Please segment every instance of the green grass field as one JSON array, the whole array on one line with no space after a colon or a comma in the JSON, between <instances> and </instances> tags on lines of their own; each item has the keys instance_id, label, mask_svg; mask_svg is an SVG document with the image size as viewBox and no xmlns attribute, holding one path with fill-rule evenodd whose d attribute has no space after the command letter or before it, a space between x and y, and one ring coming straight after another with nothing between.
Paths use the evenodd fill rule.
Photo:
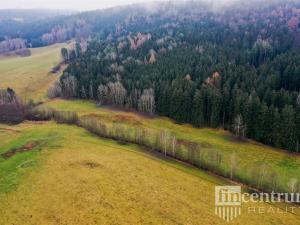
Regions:
<instances>
[{"instance_id":1,"label":"green grass field","mask_svg":"<svg viewBox=\"0 0 300 225\"><path fill-rule=\"evenodd\" d=\"M60 49L67 44L55 44L55 45L39 48L31 49L32 55L29 57L22 57L14 56L4 57L0 57L0 88L5 88L9 87L12 88L20 95L24 98L34 98L37 100L43 99L49 86L59 77L54 74L49 74L49 72L53 66L56 66L60 61Z\"/></svg>"}]
</instances>

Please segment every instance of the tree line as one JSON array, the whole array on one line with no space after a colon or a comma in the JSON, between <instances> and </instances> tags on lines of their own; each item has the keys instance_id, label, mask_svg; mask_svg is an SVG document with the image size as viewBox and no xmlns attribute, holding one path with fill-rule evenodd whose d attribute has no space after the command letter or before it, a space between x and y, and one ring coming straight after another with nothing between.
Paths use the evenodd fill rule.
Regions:
<instances>
[{"instance_id":1,"label":"tree line","mask_svg":"<svg viewBox=\"0 0 300 225\"><path fill-rule=\"evenodd\" d=\"M77 113L70 111L60 111L41 105L33 108L30 113L32 120L54 120L58 123L62 123L79 126L100 137L114 140L121 144L135 144L142 147L148 151L156 151L164 156L173 158L189 164L198 168L207 170L232 180L242 182L250 187L266 192L288 192L295 193L300 191L300 182L296 179L292 178L286 183L285 178L280 176L277 172L266 163L260 162L248 168L246 172L241 170L238 157L234 151L228 155L221 152L209 146L204 146L196 142L187 141L178 139L175 134L166 129L157 130L136 126L130 126L119 123L109 123L102 121L95 117L91 116L86 116L78 117Z\"/></svg>"},{"instance_id":2,"label":"tree line","mask_svg":"<svg viewBox=\"0 0 300 225\"><path fill-rule=\"evenodd\" d=\"M188 163L193 166L213 172L229 179L245 183L251 187L267 192L272 191L283 192L290 191L294 193L300 190L300 182L292 177L286 184L285 177L280 176L274 169L269 167L267 163L261 162L253 166L248 168L246 172L242 170L239 164L239 160L234 151L230 154L225 154L209 146L204 146L196 142L187 141L178 139L173 133L166 129L156 130L135 126L128 126L124 124L114 123L107 123L91 116L87 116L79 117L76 112L56 110L46 106L32 103L23 104L18 99L13 90L8 89L0 91L0 121L7 123L19 123L26 119L36 121L44 121L53 120L59 123L74 125L79 126L101 137L115 140L122 144L127 143L134 144L141 146L149 151L157 151L166 156ZM243 130L241 118L236 122L239 127L239 131Z\"/></svg>"}]
</instances>

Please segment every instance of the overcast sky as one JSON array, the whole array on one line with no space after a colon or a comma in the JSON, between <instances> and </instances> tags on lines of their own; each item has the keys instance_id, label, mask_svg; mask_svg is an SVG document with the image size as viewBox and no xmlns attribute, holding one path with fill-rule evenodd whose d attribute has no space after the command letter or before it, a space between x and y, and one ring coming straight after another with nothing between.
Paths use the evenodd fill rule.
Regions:
<instances>
[{"instance_id":1,"label":"overcast sky","mask_svg":"<svg viewBox=\"0 0 300 225\"><path fill-rule=\"evenodd\" d=\"M61 9L73 9L82 11L85 10L89 10L105 8L113 6L128 4L135 3L147 2L147 0L0 0L0 9L5 9L28 8L32 9L33 8L38 8Z\"/></svg>"}]
</instances>

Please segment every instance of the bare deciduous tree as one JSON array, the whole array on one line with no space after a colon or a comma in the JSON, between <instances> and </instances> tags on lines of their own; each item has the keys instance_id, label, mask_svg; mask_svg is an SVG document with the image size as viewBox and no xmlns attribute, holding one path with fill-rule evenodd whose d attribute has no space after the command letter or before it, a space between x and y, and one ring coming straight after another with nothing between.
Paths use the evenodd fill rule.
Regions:
<instances>
[{"instance_id":1,"label":"bare deciduous tree","mask_svg":"<svg viewBox=\"0 0 300 225\"><path fill-rule=\"evenodd\" d=\"M145 89L139 100L138 105L138 110L142 112L151 113L149 114L154 114L155 110L155 102L154 91L151 87L150 89Z\"/></svg>"},{"instance_id":2,"label":"bare deciduous tree","mask_svg":"<svg viewBox=\"0 0 300 225\"><path fill-rule=\"evenodd\" d=\"M241 138L245 137L246 126L245 125L243 121L243 118L241 114L239 114L235 117L233 127L234 132L237 137Z\"/></svg>"},{"instance_id":3,"label":"bare deciduous tree","mask_svg":"<svg viewBox=\"0 0 300 225\"><path fill-rule=\"evenodd\" d=\"M98 101L100 105L105 104L107 102L108 94L108 90L107 86L101 84L101 85L98 86Z\"/></svg>"},{"instance_id":4,"label":"bare deciduous tree","mask_svg":"<svg viewBox=\"0 0 300 225\"><path fill-rule=\"evenodd\" d=\"M62 80L62 92L63 96L67 98L71 98L76 96L77 86L77 79L73 76L68 76Z\"/></svg>"},{"instance_id":5,"label":"bare deciduous tree","mask_svg":"<svg viewBox=\"0 0 300 225\"><path fill-rule=\"evenodd\" d=\"M108 103L112 104L119 105L123 106L125 104L125 100L127 93L126 89L123 86L121 82L118 81L114 83L110 82L109 82L107 86L107 99Z\"/></svg>"},{"instance_id":6,"label":"bare deciduous tree","mask_svg":"<svg viewBox=\"0 0 300 225\"><path fill-rule=\"evenodd\" d=\"M62 95L62 91L61 84L58 82L56 82L48 89L47 94L50 99L52 99L58 97L60 97Z\"/></svg>"},{"instance_id":7,"label":"bare deciduous tree","mask_svg":"<svg viewBox=\"0 0 300 225\"><path fill-rule=\"evenodd\" d=\"M172 139L172 155L175 159L176 154L177 142L177 141L175 136L172 136L171 141Z\"/></svg>"},{"instance_id":8,"label":"bare deciduous tree","mask_svg":"<svg viewBox=\"0 0 300 225\"><path fill-rule=\"evenodd\" d=\"M7 39L1 42L0 43L0 53L3 53L20 49L22 49L26 48L26 41L20 38L16 38L14 39Z\"/></svg>"},{"instance_id":9,"label":"bare deciduous tree","mask_svg":"<svg viewBox=\"0 0 300 225\"><path fill-rule=\"evenodd\" d=\"M288 185L290 193L296 193L297 191L297 189L298 179L294 178L291 178L288 183Z\"/></svg>"},{"instance_id":10,"label":"bare deciduous tree","mask_svg":"<svg viewBox=\"0 0 300 225\"><path fill-rule=\"evenodd\" d=\"M115 93L111 92L113 93L111 94L115 96L114 102L119 105L124 105L126 96L127 95L127 91L126 90L121 83L122 82L117 82L115 83L115 87L114 91Z\"/></svg>"}]
</instances>

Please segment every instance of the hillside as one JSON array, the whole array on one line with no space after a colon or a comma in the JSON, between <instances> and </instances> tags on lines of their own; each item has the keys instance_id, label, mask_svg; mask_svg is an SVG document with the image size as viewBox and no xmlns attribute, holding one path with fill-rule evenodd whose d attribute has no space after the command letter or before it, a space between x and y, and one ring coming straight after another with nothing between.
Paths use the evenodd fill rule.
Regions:
<instances>
[{"instance_id":1,"label":"hillside","mask_svg":"<svg viewBox=\"0 0 300 225\"><path fill-rule=\"evenodd\" d=\"M60 51L62 47L66 46L66 44L57 44L51 46L39 48L31 49L31 56L27 57L9 56L0 56L0 88L5 88L9 87L13 89L24 98L33 98L39 100L45 98L47 90L55 80L58 80L58 75L50 73L51 69L59 63L61 59Z\"/></svg>"},{"instance_id":2,"label":"hillside","mask_svg":"<svg viewBox=\"0 0 300 225\"><path fill-rule=\"evenodd\" d=\"M256 183L259 177L265 176L263 179L269 186L273 181L277 184L271 188L289 192L290 188L290 181L294 179L300 180L300 156L280 149L272 148L250 140L242 141L235 139L232 134L221 129L197 128L187 125L176 124L173 120L161 117L149 117L142 114L138 114L134 112L128 112L112 108L99 108L93 102L79 101L55 100L47 103L48 106L59 110L63 110L67 109L78 113L80 117L92 117L108 124L124 125L127 127L139 127L158 131L167 130L176 135L179 142L191 143L194 142L200 145L200 150L215 150L222 155L221 170L220 174L228 178L231 168L231 158L234 154L236 158L236 179L255 187L259 184Z\"/></svg>"},{"instance_id":3,"label":"hillside","mask_svg":"<svg viewBox=\"0 0 300 225\"><path fill-rule=\"evenodd\" d=\"M174 161L150 155L146 152L134 145L121 145L112 141L100 139L82 129L71 126L57 125L51 122L39 124L27 122L17 126L9 127L1 126L1 140L9 136L10 140L6 143L1 145L0 152L8 151L12 146L19 147L27 143L34 142L44 143L37 150L33 149L32 152L20 153L8 159L0 159L1 171L6 170L5 175L1 173L0 188L0 224L6 224L20 223L25 224L107 224L111 223L128 224L224 224L223 220L217 218L214 214L214 185L219 184L226 184L223 180L211 176L196 169L188 167ZM299 216L291 214L268 214L261 216L245 213L230 224L240 224L247 220L249 224L270 224L299 224ZM273 207L263 204L257 204L256 206ZM244 204L245 209L252 205Z\"/></svg>"}]
</instances>

